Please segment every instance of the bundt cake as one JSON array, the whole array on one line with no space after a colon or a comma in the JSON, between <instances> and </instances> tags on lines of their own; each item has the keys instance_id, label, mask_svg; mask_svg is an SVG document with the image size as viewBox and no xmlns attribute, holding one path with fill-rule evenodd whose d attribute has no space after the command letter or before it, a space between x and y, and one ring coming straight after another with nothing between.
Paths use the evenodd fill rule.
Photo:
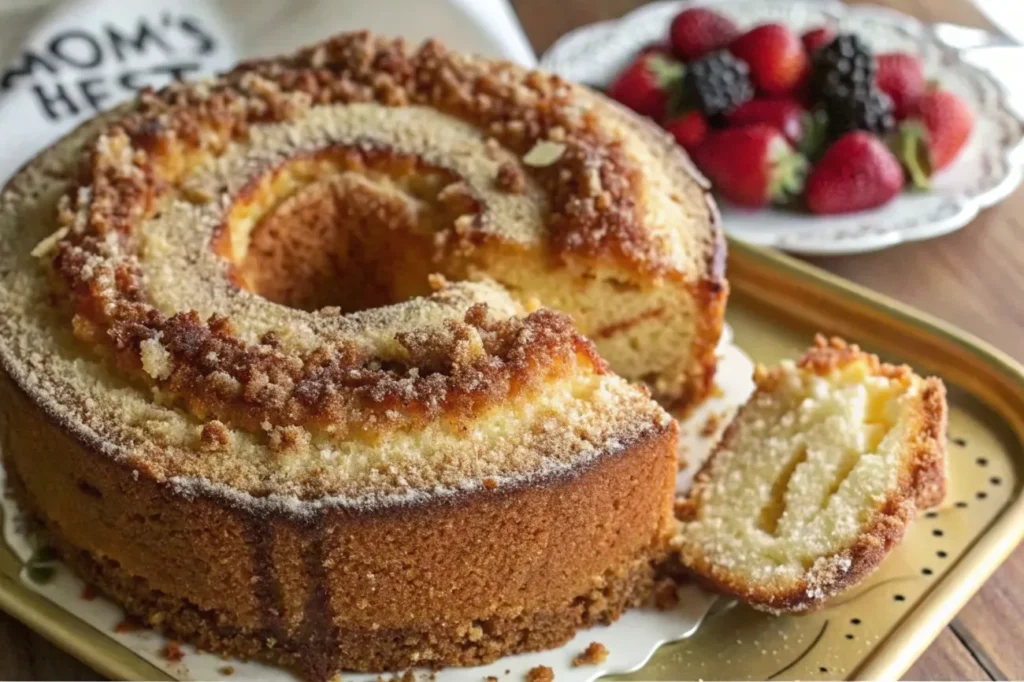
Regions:
<instances>
[{"instance_id":1,"label":"bundt cake","mask_svg":"<svg viewBox=\"0 0 1024 682\"><path fill-rule=\"evenodd\" d=\"M736 596L757 608L774 612L803 610L815 607L868 575L901 538L918 509L939 505L946 491L945 441L947 412L944 386L938 378L922 379L905 366L882 364L877 357L839 340L822 338L796 363L788 361L770 370L758 369L755 393L726 431L722 440L696 477L693 489L678 511L684 526L673 541L685 566L712 588Z\"/></svg>"},{"instance_id":2,"label":"bundt cake","mask_svg":"<svg viewBox=\"0 0 1024 682\"><path fill-rule=\"evenodd\" d=\"M51 146L13 178L0 196L0 426L7 478L71 567L138 617L206 649L299 667L321 679L340 669L375 670L482 663L508 653L558 645L582 625L610 620L652 592L654 563L666 555L673 530L676 424L634 379L668 403L685 406L709 391L726 293L721 235L703 185L665 134L595 94L550 75L450 53L433 41L412 50L397 41L350 33L283 58L250 62L215 80L149 92Z\"/></svg>"}]
</instances>

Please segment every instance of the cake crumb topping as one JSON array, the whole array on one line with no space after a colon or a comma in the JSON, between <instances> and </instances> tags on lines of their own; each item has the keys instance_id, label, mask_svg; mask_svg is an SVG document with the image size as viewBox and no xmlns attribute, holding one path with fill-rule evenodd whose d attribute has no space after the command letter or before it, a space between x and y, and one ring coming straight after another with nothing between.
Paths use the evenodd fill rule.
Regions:
<instances>
[{"instance_id":1,"label":"cake crumb topping","mask_svg":"<svg viewBox=\"0 0 1024 682\"><path fill-rule=\"evenodd\" d=\"M554 671L550 666L534 666L527 672L526 679L527 682L552 682L555 678Z\"/></svg>"},{"instance_id":2,"label":"cake crumb topping","mask_svg":"<svg viewBox=\"0 0 1024 682\"><path fill-rule=\"evenodd\" d=\"M148 338L139 342L141 363L143 369L151 378L161 380L168 378L173 370L173 366L170 354L157 338Z\"/></svg>"},{"instance_id":3,"label":"cake crumb topping","mask_svg":"<svg viewBox=\"0 0 1024 682\"><path fill-rule=\"evenodd\" d=\"M161 651L161 656L166 660L170 662L177 662L182 660L185 654L179 642L175 640L168 640Z\"/></svg>"},{"instance_id":4,"label":"cake crumb topping","mask_svg":"<svg viewBox=\"0 0 1024 682\"><path fill-rule=\"evenodd\" d=\"M679 604L678 585L673 579L665 578L658 581L655 587L653 597L653 602L656 608L661 611L667 611L675 608Z\"/></svg>"},{"instance_id":5,"label":"cake crumb topping","mask_svg":"<svg viewBox=\"0 0 1024 682\"><path fill-rule=\"evenodd\" d=\"M610 652L604 644L595 641L590 643L584 651L573 659L572 664L575 667L587 665L598 665L605 662Z\"/></svg>"}]
</instances>

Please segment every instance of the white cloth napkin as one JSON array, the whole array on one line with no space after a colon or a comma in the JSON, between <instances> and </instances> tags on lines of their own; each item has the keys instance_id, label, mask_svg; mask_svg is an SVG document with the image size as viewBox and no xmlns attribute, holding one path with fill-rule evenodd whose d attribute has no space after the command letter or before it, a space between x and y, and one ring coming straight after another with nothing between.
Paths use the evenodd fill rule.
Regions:
<instances>
[{"instance_id":1,"label":"white cloth napkin","mask_svg":"<svg viewBox=\"0 0 1024 682\"><path fill-rule=\"evenodd\" d=\"M45 14L44 21L29 30L16 53L7 57L7 67L0 75L0 180L9 177L40 149L91 116L132 96L141 86L161 87L174 78L192 78L228 68L237 58L218 6L199 0L152 0L133 9L118 0L78 0L57 6Z\"/></svg>"},{"instance_id":2,"label":"white cloth napkin","mask_svg":"<svg viewBox=\"0 0 1024 682\"><path fill-rule=\"evenodd\" d=\"M91 116L131 97L142 86L161 87L174 78L196 78L225 70L240 59L284 52L344 30L367 28L388 35L402 35L417 41L434 35L458 49L515 60L526 65L535 65L535 57L507 0L175 0L72 0L55 5L39 1L0 7L0 95L0 184L41 149Z\"/></svg>"}]
</instances>

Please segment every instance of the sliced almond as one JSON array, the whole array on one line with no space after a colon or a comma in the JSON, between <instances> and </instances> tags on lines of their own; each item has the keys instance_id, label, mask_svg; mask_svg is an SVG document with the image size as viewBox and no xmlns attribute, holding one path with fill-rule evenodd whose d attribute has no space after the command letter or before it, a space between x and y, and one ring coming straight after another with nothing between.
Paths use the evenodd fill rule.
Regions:
<instances>
[{"instance_id":1,"label":"sliced almond","mask_svg":"<svg viewBox=\"0 0 1024 682\"><path fill-rule=\"evenodd\" d=\"M68 227L62 227L38 243L31 251L31 256L37 258L41 258L47 255L55 248L56 244L68 234Z\"/></svg>"},{"instance_id":2,"label":"sliced almond","mask_svg":"<svg viewBox=\"0 0 1024 682\"><path fill-rule=\"evenodd\" d=\"M536 143L527 153L523 158L523 163L528 166L535 167L547 167L557 162L564 154L567 146L563 143L547 140L543 140Z\"/></svg>"}]
</instances>

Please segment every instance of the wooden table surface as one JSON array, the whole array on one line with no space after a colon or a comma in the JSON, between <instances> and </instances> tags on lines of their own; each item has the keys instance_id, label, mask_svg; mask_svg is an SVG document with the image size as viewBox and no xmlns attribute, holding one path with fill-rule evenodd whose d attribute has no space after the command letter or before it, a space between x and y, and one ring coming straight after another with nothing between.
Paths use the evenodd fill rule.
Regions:
<instances>
[{"instance_id":1,"label":"wooden table surface","mask_svg":"<svg viewBox=\"0 0 1024 682\"><path fill-rule=\"evenodd\" d=\"M845 257L812 259L812 263L955 323L1024 362L1024 235L1024 188L999 205L981 214L970 226L954 234L928 242L910 244L872 254ZM1024 546L985 585L906 675L907 679L953 680L958 679L1024 679ZM0 679L98 679L97 674L8 616L0 612ZM622 15L642 2L635 0L511 0L538 54L565 32L577 26ZM944 21L989 28L986 19L965 0L873 0L929 21Z\"/></svg>"}]
</instances>

